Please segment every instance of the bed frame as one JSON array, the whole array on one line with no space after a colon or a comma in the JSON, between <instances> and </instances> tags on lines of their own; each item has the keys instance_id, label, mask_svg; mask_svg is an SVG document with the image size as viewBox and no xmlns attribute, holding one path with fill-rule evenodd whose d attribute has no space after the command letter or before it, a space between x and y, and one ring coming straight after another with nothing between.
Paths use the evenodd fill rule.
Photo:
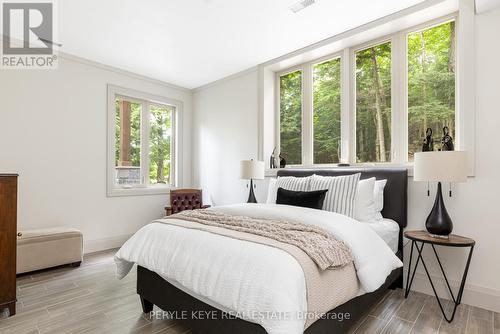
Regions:
<instances>
[{"instance_id":1,"label":"bed frame","mask_svg":"<svg viewBox=\"0 0 500 334\"><path fill-rule=\"evenodd\" d=\"M151 312L155 304L164 311L173 312L178 316L182 315L182 320L197 333L210 334L263 334L267 333L260 325L237 318L229 318L222 311L207 304L184 292L163 279L158 274L138 265L137 290L145 313ZM361 179L373 177L377 179L387 179L384 195L384 208L381 214L386 218L394 219L400 226L398 250L397 256L403 260L403 229L407 224L407 168L377 168L341 167L330 169L284 169L278 171L278 176L289 176L304 177L314 174L326 176L337 176L361 173ZM403 288L403 268L398 268L390 274L383 285L375 291L354 298L328 312L331 316L320 319L313 323L304 333L308 334L345 333L354 324L384 295L387 289ZM350 317L340 321L333 314L349 313ZM192 317L194 311L194 315L204 314L211 314L210 319L201 319L197 316ZM199 311L203 313L195 313Z\"/></svg>"}]
</instances>

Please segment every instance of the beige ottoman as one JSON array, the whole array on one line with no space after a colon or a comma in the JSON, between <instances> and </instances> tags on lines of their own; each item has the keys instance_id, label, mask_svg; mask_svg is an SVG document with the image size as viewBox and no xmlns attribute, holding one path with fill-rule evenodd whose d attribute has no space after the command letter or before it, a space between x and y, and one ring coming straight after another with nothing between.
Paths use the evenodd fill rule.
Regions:
<instances>
[{"instance_id":1,"label":"beige ottoman","mask_svg":"<svg viewBox=\"0 0 500 334\"><path fill-rule=\"evenodd\" d=\"M43 269L62 265L71 264L75 266L79 266L83 257L83 235L79 230L65 227L55 227L33 230L19 231L17 239L17 274Z\"/></svg>"}]
</instances>

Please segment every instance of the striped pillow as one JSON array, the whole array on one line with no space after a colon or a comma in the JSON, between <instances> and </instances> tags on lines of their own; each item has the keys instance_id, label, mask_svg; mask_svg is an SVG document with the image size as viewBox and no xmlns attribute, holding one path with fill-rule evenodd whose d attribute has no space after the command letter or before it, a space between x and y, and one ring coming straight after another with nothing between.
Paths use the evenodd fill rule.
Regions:
<instances>
[{"instance_id":1,"label":"striped pillow","mask_svg":"<svg viewBox=\"0 0 500 334\"><path fill-rule=\"evenodd\" d=\"M311 177L296 177L288 176L286 177L278 177L275 186L277 191L278 188L282 188L287 190L296 191L309 191Z\"/></svg>"},{"instance_id":2,"label":"striped pillow","mask_svg":"<svg viewBox=\"0 0 500 334\"><path fill-rule=\"evenodd\" d=\"M316 175L311 176L310 185L310 190L321 190L328 189L323 206L323 210L339 213L350 217L354 217L355 200L356 196L358 182L361 174L359 173L350 175L333 177L327 177Z\"/></svg>"},{"instance_id":3,"label":"striped pillow","mask_svg":"<svg viewBox=\"0 0 500 334\"><path fill-rule=\"evenodd\" d=\"M299 178L289 176L291 177L279 177L276 179L271 179L269 183L268 196L266 203L271 204L276 204L277 192L278 188L282 188L287 190L296 191L308 191L309 189L310 177L303 177Z\"/></svg>"}]
</instances>

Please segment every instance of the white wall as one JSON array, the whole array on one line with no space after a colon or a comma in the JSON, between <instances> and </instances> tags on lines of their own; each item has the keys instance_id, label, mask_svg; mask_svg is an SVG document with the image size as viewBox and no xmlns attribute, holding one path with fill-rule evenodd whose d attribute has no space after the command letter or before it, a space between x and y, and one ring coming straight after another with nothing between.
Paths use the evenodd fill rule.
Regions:
<instances>
[{"instance_id":1,"label":"white wall","mask_svg":"<svg viewBox=\"0 0 500 334\"><path fill-rule=\"evenodd\" d=\"M500 67L496 65L500 49L496 36L500 30L500 9L476 17L475 37L476 41L476 141L476 176L467 183L455 186L453 198L444 198L455 223L455 233L473 237L477 241L463 302L500 311L500 241L500 222L498 216L500 180L500 152L496 147L496 143L500 121L500 112L498 101ZM247 192L243 183L238 178L238 160L256 156L258 147L257 119L258 115L257 72L251 72L238 77L228 79L195 92L193 99L195 112L194 121L194 132L198 134L194 142L193 167L194 182L203 187L206 197L212 196L217 205L245 201ZM422 229L433 202L433 197L426 197L426 185L414 183L410 177L409 182L409 229ZM450 250L444 249L439 251L450 277L457 286L465 262L465 250L458 249ZM430 293L430 287L421 272L415 279L415 289ZM262 180L257 197L259 201L265 200L265 184ZM438 276L436 264L430 261L433 275ZM410 251L407 245L406 254Z\"/></svg>"},{"instance_id":2,"label":"white wall","mask_svg":"<svg viewBox=\"0 0 500 334\"><path fill-rule=\"evenodd\" d=\"M225 80L210 87L194 93L193 98L193 104L196 115L193 125L194 132L193 145L193 182L203 188L204 202L219 205L246 201L248 195L247 182L239 179L239 166L240 160L257 159L258 151L258 100L257 71L255 70L229 80ZM263 185L264 181L256 181L256 197L262 200L265 189Z\"/></svg>"},{"instance_id":3,"label":"white wall","mask_svg":"<svg viewBox=\"0 0 500 334\"><path fill-rule=\"evenodd\" d=\"M192 95L190 91L173 88L171 86L84 61L60 57L59 69L53 70L0 70L0 172L15 172L20 174L19 183L18 230L62 225L82 229L87 252L118 246L141 226L162 215L167 199L165 195L123 197L106 198L106 147L107 83L184 101L184 125L183 152L184 162L183 185L191 186L191 125Z\"/></svg>"}]
</instances>

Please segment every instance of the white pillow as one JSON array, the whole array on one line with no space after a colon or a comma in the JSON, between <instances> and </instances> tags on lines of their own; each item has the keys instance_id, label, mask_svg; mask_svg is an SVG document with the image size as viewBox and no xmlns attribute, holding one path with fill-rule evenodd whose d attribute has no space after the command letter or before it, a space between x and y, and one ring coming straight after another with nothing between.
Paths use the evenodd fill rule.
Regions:
<instances>
[{"instance_id":1,"label":"white pillow","mask_svg":"<svg viewBox=\"0 0 500 334\"><path fill-rule=\"evenodd\" d=\"M373 176L372 178L364 179L358 182L356 198L355 203L355 211L354 218L359 221L364 222L369 222L373 220L376 215L374 199L374 195L375 183L376 180Z\"/></svg>"},{"instance_id":2,"label":"white pillow","mask_svg":"<svg viewBox=\"0 0 500 334\"><path fill-rule=\"evenodd\" d=\"M269 183L268 193L268 197L266 203L271 204L275 204L277 197L277 192L278 188L282 188L287 190L296 191L309 191L310 177L298 177L288 176L286 177L278 177L273 183L272 178Z\"/></svg>"},{"instance_id":3,"label":"white pillow","mask_svg":"<svg viewBox=\"0 0 500 334\"><path fill-rule=\"evenodd\" d=\"M331 177L327 177L316 175L311 176L310 187L311 191L328 189L325 198L323 206L323 210L340 213L349 217L354 217L355 202L358 183L361 173L351 175Z\"/></svg>"},{"instance_id":4,"label":"white pillow","mask_svg":"<svg viewBox=\"0 0 500 334\"><path fill-rule=\"evenodd\" d=\"M384 203L384 189L387 182L386 178L383 180L378 180L375 182L374 193L374 200L375 208L374 206L375 211L380 212L382 211Z\"/></svg>"},{"instance_id":5,"label":"white pillow","mask_svg":"<svg viewBox=\"0 0 500 334\"><path fill-rule=\"evenodd\" d=\"M268 187L268 191L266 203L269 204L274 204L276 203L277 195L277 190L276 186L277 180L276 178L271 178L269 181Z\"/></svg>"},{"instance_id":6,"label":"white pillow","mask_svg":"<svg viewBox=\"0 0 500 334\"><path fill-rule=\"evenodd\" d=\"M387 182L387 180L383 179L385 180L378 180L375 182L374 189L374 194L373 192L374 198L373 213L372 217L369 222L374 222L381 221L383 218L381 212L383 208L384 196L384 189Z\"/></svg>"}]
</instances>

